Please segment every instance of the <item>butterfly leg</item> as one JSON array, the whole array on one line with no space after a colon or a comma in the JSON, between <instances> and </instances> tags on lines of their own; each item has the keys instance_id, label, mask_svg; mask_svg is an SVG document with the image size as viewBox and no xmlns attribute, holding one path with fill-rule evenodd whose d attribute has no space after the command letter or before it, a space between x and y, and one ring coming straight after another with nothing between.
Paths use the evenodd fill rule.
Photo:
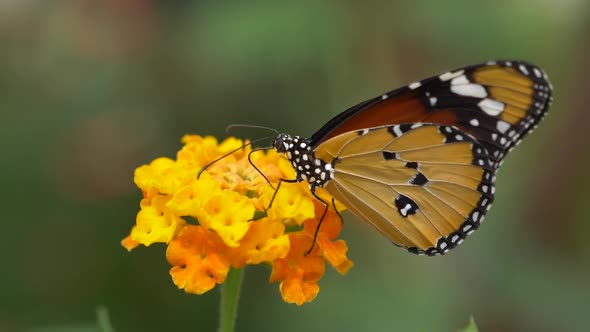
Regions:
<instances>
[{"instance_id":1,"label":"butterfly leg","mask_svg":"<svg viewBox=\"0 0 590 332\"><path fill-rule=\"evenodd\" d=\"M329 208L329 204L316 194L315 190L312 190L311 192L314 198L318 200L325 207L314 233L312 244L310 248L306 253L306 255L309 255L314 248L321 225L326 215ZM334 199L332 201L334 204Z\"/></svg>"},{"instance_id":2,"label":"butterfly leg","mask_svg":"<svg viewBox=\"0 0 590 332\"><path fill-rule=\"evenodd\" d=\"M332 199L332 205L342 224L343 224L343 218L342 216L336 207L335 203L335 199L333 197Z\"/></svg>"},{"instance_id":3,"label":"butterfly leg","mask_svg":"<svg viewBox=\"0 0 590 332\"><path fill-rule=\"evenodd\" d=\"M260 219L266 216L269 209L271 208L274 201L282 183L284 182L289 183L295 183L300 182L296 179L284 179L282 178L278 181L276 189L273 187L275 190L269 204L259 216L255 216L251 221Z\"/></svg>"}]
</instances>

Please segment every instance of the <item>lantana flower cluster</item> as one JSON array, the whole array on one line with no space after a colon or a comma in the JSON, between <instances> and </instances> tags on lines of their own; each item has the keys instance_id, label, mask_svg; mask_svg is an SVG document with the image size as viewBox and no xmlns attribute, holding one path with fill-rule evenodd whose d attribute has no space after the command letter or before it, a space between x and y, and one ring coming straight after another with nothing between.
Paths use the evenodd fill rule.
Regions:
<instances>
[{"instance_id":1,"label":"lantana flower cluster","mask_svg":"<svg viewBox=\"0 0 590 332\"><path fill-rule=\"evenodd\" d=\"M271 267L270 282L280 282L280 291L284 301L301 305L314 299L319 291L318 281L324 273L326 261L342 274L346 273L353 265L346 255L348 248L346 242L338 238L342 224L337 212L331 206L322 223L313 250L309 253L318 224L325 207L311 196L307 183L283 183L277 193L271 207L264 213L271 201L280 178L292 179L296 175L288 160L274 151L251 153L252 163L272 182L272 187L250 163L247 156L252 149L241 140L230 137L220 143L212 136L188 135L182 138L184 146L177 154L176 160L162 157L136 169L134 181L144 194L131 234L121 241L125 249L132 250L140 244L147 246L156 243L167 244L166 259L171 265L170 274L175 285L189 293L202 294L223 283L231 267L239 270L248 264L265 264ZM197 178L198 172L207 164L237 149L239 150L212 164ZM320 191L320 196L330 203L331 198Z\"/></svg>"}]
</instances>

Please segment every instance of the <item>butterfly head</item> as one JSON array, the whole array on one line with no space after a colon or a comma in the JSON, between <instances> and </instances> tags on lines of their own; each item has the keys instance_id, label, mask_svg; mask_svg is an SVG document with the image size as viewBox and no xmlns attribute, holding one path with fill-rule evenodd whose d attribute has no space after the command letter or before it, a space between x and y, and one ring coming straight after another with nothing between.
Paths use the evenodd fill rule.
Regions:
<instances>
[{"instance_id":1,"label":"butterfly head","mask_svg":"<svg viewBox=\"0 0 590 332\"><path fill-rule=\"evenodd\" d=\"M272 144L276 151L280 153L285 154L296 172L297 181L308 181L312 190L316 187L321 187L327 183L333 176L333 168L331 163L327 163L322 160L315 157L310 143L310 139L304 138L297 136L291 136L287 134L279 134L274 140Z\"/></svg>"},{"instance_id":2,"label":"butterfly head","mask_svg":"<svg viewBox=\"0 0 590 332\"><path fill-rule=\"evenodd\" d=\"M281 133L273 140L272 145L278 153L287 153L290 149L290 147L293 143L293 138L288 134Z\"/></svg>"}]
</instances>

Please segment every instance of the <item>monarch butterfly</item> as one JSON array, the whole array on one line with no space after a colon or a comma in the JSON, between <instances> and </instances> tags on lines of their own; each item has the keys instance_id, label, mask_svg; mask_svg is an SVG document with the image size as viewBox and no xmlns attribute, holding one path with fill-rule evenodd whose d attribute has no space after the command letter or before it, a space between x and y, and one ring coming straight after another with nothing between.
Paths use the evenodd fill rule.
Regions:
<instances>
[{"instance_id":1,"label":"monarch butterfly","mask_svg":"<svg viewBox=\"0 0 590 332\"><path fill-rule=\"evenodd\" d=\"M285 154L296 171L296 179L283 179L282 183L307 181L312 194L328 209L329 205L314 193L321 186L333 197L361 219L377 229L396 245L416 254L441 255L460 244L465 238L479 227L492 203L495 191L495 175L504 158L543 118L551 102L551 85L545 73L537 67L522 61L493 61L451 71L416 82L363 102L334 117L309 138L279 134L271 144L277 152Z\"/></svg>"}]
</instances>

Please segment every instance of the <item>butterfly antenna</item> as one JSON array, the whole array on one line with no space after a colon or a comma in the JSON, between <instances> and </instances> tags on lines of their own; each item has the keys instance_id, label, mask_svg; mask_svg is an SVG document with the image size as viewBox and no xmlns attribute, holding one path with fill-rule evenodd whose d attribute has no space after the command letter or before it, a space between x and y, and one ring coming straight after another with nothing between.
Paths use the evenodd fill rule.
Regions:
<instances>
[{"instance_id":1,"label":"butterfly antenna","mask_svg":"<svg viewBox=\"0 0 590 332\"><path fill-rule=\"evenodd\" d=\"M240 150L255 143L260 141L269 139L274 137L269 136L261 138L257 139L256 139L250 142L246 143L238 148L233 150L210 162L201 168L197 174L197 179L200 179L201 174L211 166L219 161ZM253 163L250 160L250 155L251 151L248 156L248 158L251 164Z\"/></svg>"},{"instance_id":2,"label":"butterfly antenna","mask_svg":"<svg viewBox=\"0 0 590 332\"><path fill-rule=\"evenodd\" d=\"M244 124L231 124L226 127L226 134L229 134L230 131L236 128L249 128L262 129L266 130L271 131L277 135L280 133L275 129L270 127L256 125Z\"/></svg>"},{"instance_id":3,"label":"butterfly antenna","mask_svg":"<svg viewBox=\"0 0 590 332\"><path fill-rule=\"evenodd\" d=\"M266 181L273 189L275 189L271 182L270 181L266 176L253 162L251 158L252 153L260 151L264 151L274 148L272 147L265 147L263 148L259 148L251 150L248 155L248 160L251 165Z\"/></svg>"}]
</instances>

